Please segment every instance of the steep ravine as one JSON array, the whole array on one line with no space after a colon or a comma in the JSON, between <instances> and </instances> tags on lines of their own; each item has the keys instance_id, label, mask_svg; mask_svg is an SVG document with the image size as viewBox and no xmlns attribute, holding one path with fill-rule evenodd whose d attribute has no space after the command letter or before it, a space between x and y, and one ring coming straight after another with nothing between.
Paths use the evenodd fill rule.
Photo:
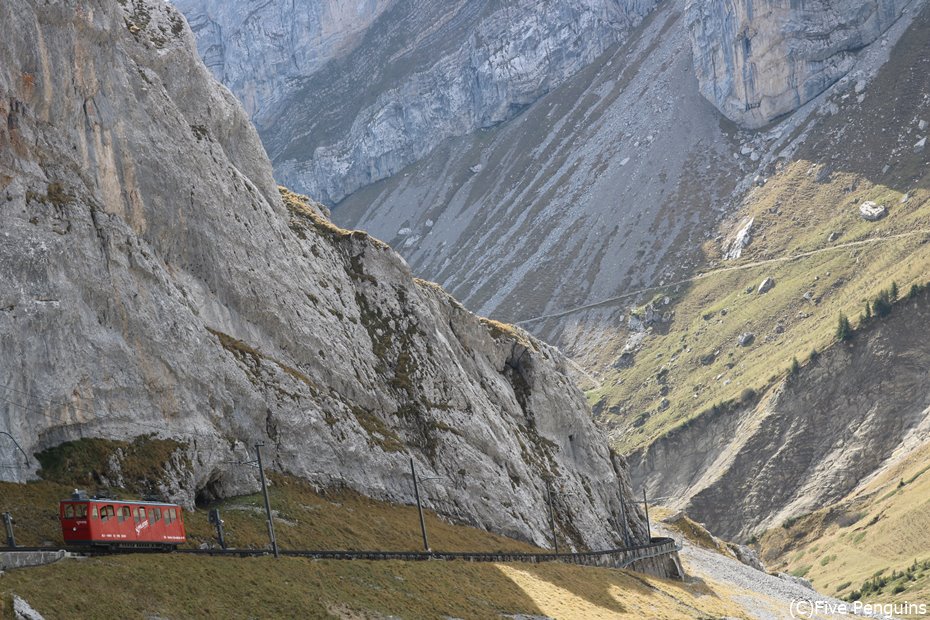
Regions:
<instances>
[{"instance_id":1,"label":"steep ravine","mask_svg":"<svg viewBox=\"0 0 930 620\"><path fill-rule=\"evenodd\" d=\"M876 320L857 332L851 343L838 343L765 394L755 407L730 407L697 418L630 456L634 486L645 484L653 497L670 500L720 535L741 539L842 499L888 464L896 461L926 437L930 407L930 390L927 386L927 369L930 365L930 343L913 335L923 333L930 319L929 296L925 291L916 298L899 302L891 316Z\"/></svg>"},{"instance_id":2,"label":"steep ravine","mask_svg":"<svg viewBox=\"0 0 930 620\"><path fill-rule=\"evenodd\" d=\"M14 0L0 5L0 20L7 34L0 42L0 281L0 421L30 454L82 436L127 439L150 433L177 440L190 469L167 488L175 498L189 503L195 494L225 495L255 488L254 471L237 465L255 441L264 441L269 466L326 485L343 484L379 499L412 502L408 458L413 457L423 475L440 476L425 492L427 504L444 515L546 545L545 479L557 490L556 519L563 539L576 546L603 547L620 543L621 499L629 499L624 470L595 427L583 397L563 373L565 361L557 351L516 330L476 318L434 285L414 280L405 262L387 246L365 235L335 228L313 205L291 195L282 200L257 135L234 96L215 82L196 56L193 36L179 12L157 0L92 0L76 9L67 3ZM3 453L3 479L22 481L34 476L37 467ZM645 531L638 513L627 506L630 527L640 540Z\"/></svg>"}]
</instances>

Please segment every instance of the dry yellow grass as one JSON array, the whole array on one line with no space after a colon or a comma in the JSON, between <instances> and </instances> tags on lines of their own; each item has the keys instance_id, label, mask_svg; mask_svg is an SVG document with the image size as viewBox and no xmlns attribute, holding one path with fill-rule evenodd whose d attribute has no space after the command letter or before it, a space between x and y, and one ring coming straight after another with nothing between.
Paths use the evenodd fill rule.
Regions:
<instances>
[{"instance_id":1,"label":"dry yellow grass","mask_svg":"<svg viewBox=\"0 0 930 620\"><path fill-rule=\"evenodd\" d=\"M642 576L625 571L561 565L472 564L456 562L406 562L318 561L290 558L213 558L171 555L137 555L62 562L49 566L12 572L0 579L0 590L5 601L13 592L31 602L49 620L61 618L142 617L149 614L173 618L305 618L338 617L375 618L391 615L412 619L454 617L468 619L499 618L502 613L545 615L559 619L622 618L681 619L729 616L747 619L745 611L732 598L735 592L716 585L688 584Z\"/></svg>"},{"instance_id":2,"label":"dry yellow grass","mask_svg":"<svg viewBox=\"0 0 930 620\"><path fill-rule=\"evenodd\" d=\"M915 562L930 560L930 442L890 467L849 498L836 505L800 519L789 527L774 528L761 539L764 560L775 569L803 573L823 592L845 597L862 587L863 582L879 573L888 576L894 571L903 571ZM915 601L924 602L930 600L930 570L917 571L914 580L908 579L887 585L881 593L865 597L873 602ZM897 584L904 588L899 592L893 592Z\"/></svg>"},{"instance_id":3,"label":"dry yellow grass","mask_svg":"<svg viewBox=\"0 0 930 620\"><path fill-rule=\"evenodd\" d=\"M748 617L735 597L741 594L721 584L685 583L653 578L625 571L556 564L473 564L462 562L403 562L317 561L295 558L241 558L146 554L63 561L49 566L8 572L0 580L0 605L9 613L9 598L14 592L32 603L47 619L156 616L175 618L379 618L389 614L406 618L498 618L503 613L546 615L556 618L661 618ZM346 491L317 492L304 481L276 475L271 491L272 506L280 513L275 525L281 545L288 548L417 549L421 543L415 508L374 501ZM60 543L55 507L70 487L45 481L26 485L0 484L0 510L11 510L19 517L17 529L21 544ZM436 550L537 550L533 546L465 526L450 524L427 512L432 545ZM260 548L267 545L259 495L232 498L219 504L231 545ZM193 545L213 539L203 506L184 515Z\"/></svg>"}]
</instances>

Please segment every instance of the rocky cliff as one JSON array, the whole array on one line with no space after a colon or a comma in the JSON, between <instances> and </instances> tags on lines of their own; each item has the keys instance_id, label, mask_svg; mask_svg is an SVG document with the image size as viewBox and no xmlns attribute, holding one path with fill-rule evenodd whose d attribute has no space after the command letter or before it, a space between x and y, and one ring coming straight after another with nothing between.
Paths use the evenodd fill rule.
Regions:
<instances>
[{"instance_id":1,"label":"rocky cliff","mask_svg":"<svg viewBox=\"0 0 930 620\"><path fill-rule=\"evenodd\" d=\"M186 474L175 481L177 499L230 494L254 487L254 472L238 465L255 441L263 441L270 466L326 485L344 484L377 498L411 502L410 456L424 475L440 476L425 492L427 504L444 515L546 545L546 478L553 482L560 535L576 546L603 547L621 542L621 502L628 491L623 467L602 441L582 397L562 372L566 362L557 351L512 328L476 318L434 285L413 279L405 262L384 243L332 225L311 202L277 190L268 160L243 109L195 57L194 39L181 14L157 0L97 0L81 3L17 0L0 5L5 35L0 46L0 207L4 224L0 241L0 347L0 421L30 454L81 437L131 438L152 433L178 441ZM36 473L5 449L2 477L22 481ZM645 535L639 514L627 506L628 526L639 540Z\"/></svg>"},{"instance_id":2,"label":"rocky cliff","mask_svg":"<svg viewBox=\"0 0 930 620\"><path fill-rule=\"evenodd\" d=\"M280 179L336 206L335 219L346 226L363 228L393 243L417 273L440 282L470 308L510 320L534 318L682 278L709 262L702 245L719 234L719 219L738 207L744 192L767 176L794 129L793 121L767 132L744 131L720 120L719 110L745 128L756 128L799 108L846 76L861 94L870 74L853 68L867 50L885 45L889 30L915 13L922 0L787 3L581 0L544 3L429 2L362 3L351 19L325 2L314 2L315 21L299 17L294 26L282 26L281 7L273 3L253 11L239 2L178 1L198 29L199 46L217 73L248 103L256 91L269 92L256 118ZM577 351L572 323L560 319L531 325L535 333ZM596 328L609 331L615 317L599 316ZM288 78L272 85L276 70ZM291 51L300 62L282 60Z\"/></svg>"},{"instance_id":3,"label":"rocky cliff","mask_svg":"<svg viewBox=\"0 0 930 620\"><path fill-rule=\"evenodd\" d=\"M345 9L333 10L336 3L318 2L298 11L297 20L292 24L290 3L273 3L252 11L246 2L209 3L198 0L182 0L179 5L199 30L199 45L209 62L241 98L255 107L257 124L280 181L332 204L359 188L389 176L423 157L446 137L463 135L505 121L577 72L629 32L654 5L654 0L563 0L541 3L531 0L503 3L489 0L444 2L405 0L363 3L349 25L344 20ZM335 32L327 39L318 33L330 27ZM317 60L331 58L323 67Z\"/></svg>"},{"instance_id":4,"label":"rocky cliff","mask_svg":"<svg viewBox=\"0 0 930 620\"><path fill-rule=\"evenodd\" d=\"M205 63L212 73L236 94L251 117L261 119L276 105L288 99L293 90L292 80L305 78L320 69L329 60L346 55L356 46L364 33L381 14L395 4L397 0L370 0L352 3L339 0L328 0L295 3L290 0L273 0L258 7L249 2L231 2L227 0L175 0L174 4L187 16Z\"/></svg>"},{"instance_id":5,"label":"rocky cliff","mask_svg":"<svg viewBox=\"0 0 930 620\"><path fill-rule=\"evenodd\" d=\"M749 127L760 127L808 102L849 72L855 62L858 51L875 41L899 18L907 6L917 4L911 0L843 0L839 2L819 0L803 2L740 0L692 0L688 2L687 13L693 46L694 65L703 95L730 119Z\"/></svg>"}]
</instances>

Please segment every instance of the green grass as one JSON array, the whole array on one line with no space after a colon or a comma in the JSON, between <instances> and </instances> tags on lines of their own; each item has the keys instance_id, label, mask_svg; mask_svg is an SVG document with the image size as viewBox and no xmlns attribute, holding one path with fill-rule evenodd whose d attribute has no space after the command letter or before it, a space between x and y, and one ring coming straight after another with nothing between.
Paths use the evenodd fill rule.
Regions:
<instances>
[{"instance_id":1,"label":"green grass","mask_svg":"<svg viewBox=\"0 0 930 620\"><path fill-rule=\"evenodd\" d=\"M142 495L157 492L158 482L171 466L171 462L183 445L173 440L157 439L151 436L139 436L131 442L93 438L67 442L35 454L41 466L39 477L62 484L76 486L108 486L118 481L123 483L113 485L136 494Z\"/></svg>"}]
</instances>

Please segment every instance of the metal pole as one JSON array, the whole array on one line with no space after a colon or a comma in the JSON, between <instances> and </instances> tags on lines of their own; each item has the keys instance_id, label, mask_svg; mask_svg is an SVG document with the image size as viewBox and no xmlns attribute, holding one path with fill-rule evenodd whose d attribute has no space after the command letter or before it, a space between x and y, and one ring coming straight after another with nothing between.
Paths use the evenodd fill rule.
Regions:
<instances>
[{"instance_id":1,"label":"metal pole","mask_svg":"<svg viewBox=\"0 0 930 620\"><path fill-rule=\"evenodd\" d=\"M268 532L274 555L276 558L280 557L275 535L272 515L269 497L262 459L261 448L264 443L256 443L255 446L257 454L257 462L260 473L260 477L267 519Z\"/></svg>"},{"instance_id":2,"label":"metal pole","mask_svg":"<svg viewBox=\"0 0 930 620\"><path fill-rule=\"evenodd\" d=\"M224 522L221 518L220 513L218 509L211 509L209 513L209 522L215 525L216 532L218 541L222 549L226 549L227 547L225 540L224 530L223 526Z\"/></svg>"},{"instance_id":3,"label":"metal pole","mask_svg":"<svg viewBox=\"0 0 930 620\"><path fill-rule=\"evenodd\" d=\"M619 498L620 502L621 528L624 541L626 546L630 548L631 544L628 525L625 512L625 503L623 497L623 489L621 484L620 494Z\"/></svg>"},{"instance_id":4,"label":"metal pole","mask_svg":"<svg viewBox=\"0 0 930 620\"><path fill-rule=\"evenodd\" d=\"M553 541L554 553L558 554L559 552L558 543L555 526L554 511L552 493L551 484L547 479L547 489L549 513L550 527Z\"/></svg>"},{"instance_id":5,"label":"metal pole","mask_svg":"<svg viewBox=\"0 0 930 620\"><path fill-rule=\"evenodd\" d=\"M7 539L7 543L8 547L12 548L16 548L16 545L13 528L13 519L11 513L5 512L2 514L5 527Z\"/></svg>"},{"instance_id":6,"label":"metal pole","mask_svg":"<svg viewBox=\"0 0 930 620\"><path fill-rule=\"evenodd\" d=\"M420 524L424 548L426 552L431 552L431 551L428 541L427 532L418 487L418 480L415 468L414 459L410 458L411 471L414 487L415 496L417 504Z\"/></svg>"},{"instance_id":7,"label":"metal pole","mask_svg":"<svg viewBox=\"0 0 930 620\"><path fill-rule=\"evenodd\" d=\"M648 506L645 485L643 488L643 496L645 515L647 528L647 532L650 543L652 539L651 532L651 528L649 519Z\"/></svg>"}]
</instances>

